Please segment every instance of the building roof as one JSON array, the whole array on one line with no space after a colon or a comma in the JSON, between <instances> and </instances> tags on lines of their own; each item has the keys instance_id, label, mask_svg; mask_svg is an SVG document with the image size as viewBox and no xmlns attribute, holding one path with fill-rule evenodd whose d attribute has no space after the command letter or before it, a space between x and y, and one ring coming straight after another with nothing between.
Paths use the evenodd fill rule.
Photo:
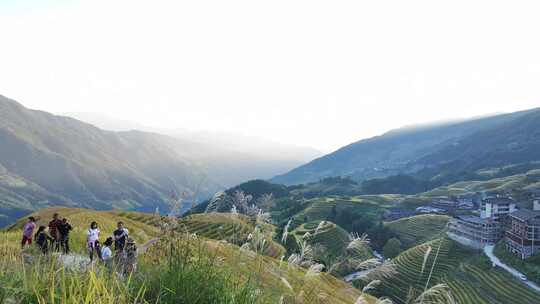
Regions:
<instances>
[{"instance_id":1,"label":"building roof","mask_svg":"<svg viewBox=\"0 0 540 304\"><path fill-rule=\"evenodd\" d=\"M516 203L513 199L505 197L489 197L483 200L483 202L484 202L496 204L514 204Z\"/></svg>"},{"instance_id":2,"label":"building roof","mask_svg":"<svg viewBox=\"0 0 540 304\"><path fill-rule=\"evenodd\" d=\"M510 216L519 220L524 221L528 221L535 218L540 217L540 211L534 211L525 209L521 209L510 213Z\"/></svg>"},{"instance_id":3,"label":"building roof","mask_svg":"<svg viewBox=\"0 0 540 304\"><path fill-rule=\"evenodd\" d=\"M481 218L477 216L469 215L460 215L462 216L457 216L457 219L467 222L481 224L491 222L492 220L488 218Z\"/></svg>"}]
</instances>

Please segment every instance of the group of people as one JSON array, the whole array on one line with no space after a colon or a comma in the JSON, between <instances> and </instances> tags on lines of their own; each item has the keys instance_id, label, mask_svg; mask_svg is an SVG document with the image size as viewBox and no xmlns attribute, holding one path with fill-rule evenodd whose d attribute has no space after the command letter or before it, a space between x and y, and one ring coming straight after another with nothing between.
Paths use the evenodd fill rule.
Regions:
<instances>
[{"instance_id":1,"label":"group of people","mask_svg":"<svg viewBox=\"0 0 540 304\"><path fill-rule=\"evenodd\" d=\"M129 236L129 232L122 221L117 223L117 228L110 237L107 237L103 244L99 241L101 232L97 222L93 221L86 233L86 245L91 263L96 257L108 266L112 266L113 262L117 265L122 265L122 272L132 272L136 264L137 247L135 241ZM55 213L48 226L48 234L44 225L38 227L36 234L33 233L36 228L36 219L31 216L25 224L23 230L23 235L21 245L23 248L27 245L31 245L34 238L36 244L45 255L51 250L67 254L70 252L69 241L69 235L72 227L66 218L60 219L59 214ZM114 243L114 256L111 248Z\"/></svg>"},{"instance_id":2,"label":"group of people","mask_svg":"<svg viewBox=\"0 0 540 304\"><path fill-rule=\"evenodd\" d=\"M33 233L36 228L36 219L31 216L25 224L23 230L23 236L21 245L24 249L24 245L31 245L34 238L37 245L43 253L48 254L49 250L60 251L66 254L70 253L69 240L69 235L72 227L66 218L60 220L59 215L55 213L52 220L49 222L48 229L48 234L46 231L47 227L43 225L39 227L36 233Z\"/></svg>"}]
</instances>

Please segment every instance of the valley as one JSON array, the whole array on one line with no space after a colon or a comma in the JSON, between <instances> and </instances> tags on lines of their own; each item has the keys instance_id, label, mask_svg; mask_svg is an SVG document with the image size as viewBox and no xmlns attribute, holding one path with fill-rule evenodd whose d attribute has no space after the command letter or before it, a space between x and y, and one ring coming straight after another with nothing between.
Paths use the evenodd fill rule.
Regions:
<instances>
[{"instance_id":1,"label":"valley","mask_svg":"<svg viewBox=\"0 0 540 304\"><path fill-rule=\"evenodd\" d=\"M78 286L96 276L114 287L120 298L113 303L208 303L252 304L267 303L293 304L310 303L355 304L410 303L473 304L540 303L540 293L529 286L540 281L535 226L540 219L540 158L537 154L538 109L434 125L407 127L358 142L271 179L269 174L290 165L283 157L277 160L217 147L207 140L198 141L177 136L141 131L106 131L75 119L27 109L14 101L0 96L0 220L1 268L0 283L14 287L0 292L0 302L15 300L25 303L74 303L83 296L92 299L89 303L112 303L105 286L93 281L89 288L74 288L67 291L55 282ZM87 227L92 220L98 221L103 234L111 234L119 220L125 223L137 244L141 244L139 268L131 280L106 277L106 270L87 261L85 243ZM20 249L19 238L28 215L36 216L38 225L46 224L55 212L75 224L71 238L73 255L52 254L40 256L35 247ZM494 256L524 274L511 276L503 267L493 264L482 249L495 247ZM85 261L79 270L69 270L72 278L57 277L64 269L66 260ZM48 267L55 270L44 281L36 275ZM531 230L531 235L519 235L516 224ZM207 290L206 299L199 298L198 290ZM25 267L30 267L32 275L26 275ZM271 163L275 160L282 163L276 167ZM520 222L510 226L507 220Z\"/></svg>"}]
</instances>

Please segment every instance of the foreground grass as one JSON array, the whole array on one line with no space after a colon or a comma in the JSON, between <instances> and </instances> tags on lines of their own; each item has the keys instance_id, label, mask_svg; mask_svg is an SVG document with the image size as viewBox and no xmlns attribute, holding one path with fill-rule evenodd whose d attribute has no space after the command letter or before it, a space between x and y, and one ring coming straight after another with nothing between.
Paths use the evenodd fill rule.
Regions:
<instances>
[{"instance_id":1,"label":"foreground grass","mask_svg":"<svg viewBox=\"0 0 540 304\"><path fill-rule=\"evenodd\" d=\"M81 223L94 219L101 223L102 231L108 234L118 220L123 220L131 231L144 231L135 236L140 247L146 240L160 238L139 257L137 271L125 278L97 263L93 268L82 265L64 265L55 253L44 257L34 248L26 249L22 252L18 244L23 220L0 235L0 303L113 303L117 304L138 303L242 304L279 303L289 304L310 303L354 304L361 293L351 286L325 273L309 275L305 269L288 264L272 257L241 248L235 244L198 237L190 233L183 232L179 229L161 235L156 227L149 225L153 220L148 216L136 214L113 212L98 212L81 209L62 209L60 213L70 219L72 223ZM84 254L84 247L75 243L83 240L85 230L77 228L73 233L72 244L78 254ZM47 209L35 215L47 220L57 209ZM368 303L375 303L375 298L367 297Z\"/></svg>"},{"instance_id":2,"label":"foreground grass","mask_svg":"<svg viewBox=\"0 0 540 304\"><path fill-rule=\"evenodd\" d=\"M202 250L195 250L201 243L186 237L176 237L169 241L162 241L161 246L167 250L155 251L142 257L139 262L139 270L128 277L122 277L102 265L97 264L83 270L60 263L56 255L44 256L27 250L22 256L14 252L9 253L8 258L3 258L0 263L0 282L3 287L0 291L0 303L115 303L119 304L136 303L184 303L203 304L207 303L244 304L263 303L257 299L255 286L232 278L232 272L226 267L217 264L215 257Z\"/></svg>"}]
</instances>

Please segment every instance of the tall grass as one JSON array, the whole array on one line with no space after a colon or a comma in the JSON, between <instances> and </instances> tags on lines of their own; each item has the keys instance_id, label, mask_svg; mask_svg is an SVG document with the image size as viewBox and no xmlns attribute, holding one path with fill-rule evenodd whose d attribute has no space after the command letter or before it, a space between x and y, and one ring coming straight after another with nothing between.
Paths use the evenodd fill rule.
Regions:
<instances>
[{"instance_id":1,"label":"tall grass","mask_svg":"<svg viewBox=\"0 0 540 304\"><path fill-rule=\"evenodd\" d=\"M257 296L258 290L254 284L236 279L217 257L205 250L203 242L190 236L181 234L161 240L153 246L139 259L138 270L129 276L124 277L100 264L81 268L64 265L56 254L42 255L35 249L22 251L13 241L11 233L2 233L0 239L1 250L0 263L0 303L34 303L43 304L48 303L77 304L81 303L96 304L100 303L113 304L144 303L180 303L201 304L205 303L242 304L258 304Z\"/></svg>"},{"instance_id":2,"label":"tall grass","mask_svg":"<svg viewBox=\"0 0 540 304\"><path fill-rule=\"evenodd\" d=\"M216 255L208 254L204 247L204 243L193 237L187 236L180 238L167 238L162 240L148 252L149 259L140 269L145 276L138 276L136 281L138 285L146 291L144 297L146 301L150 302L188 304L209 304L213 303L234 304L258 304L257 296L258 292L256 286L250 282L245 282L235 277Z\"/></svg>"},{"instance_id":3,"label":"tall grass","mask_svg":"<svg viewBox=\"0 0 540 304\"><path fill-rule=\"evenodd\" d=\"M120 304L135 303L141 295L142 290L135 290L130 278L121 279L100 266L84 271L73 271L66 268L53 257L38 256L29 263L24 258L8 264L4 263L0 264L0 281L2 288L0 292L0 303L64 303L68 304L83 303L116 303Z\"/></svg>"}]
</instances>

